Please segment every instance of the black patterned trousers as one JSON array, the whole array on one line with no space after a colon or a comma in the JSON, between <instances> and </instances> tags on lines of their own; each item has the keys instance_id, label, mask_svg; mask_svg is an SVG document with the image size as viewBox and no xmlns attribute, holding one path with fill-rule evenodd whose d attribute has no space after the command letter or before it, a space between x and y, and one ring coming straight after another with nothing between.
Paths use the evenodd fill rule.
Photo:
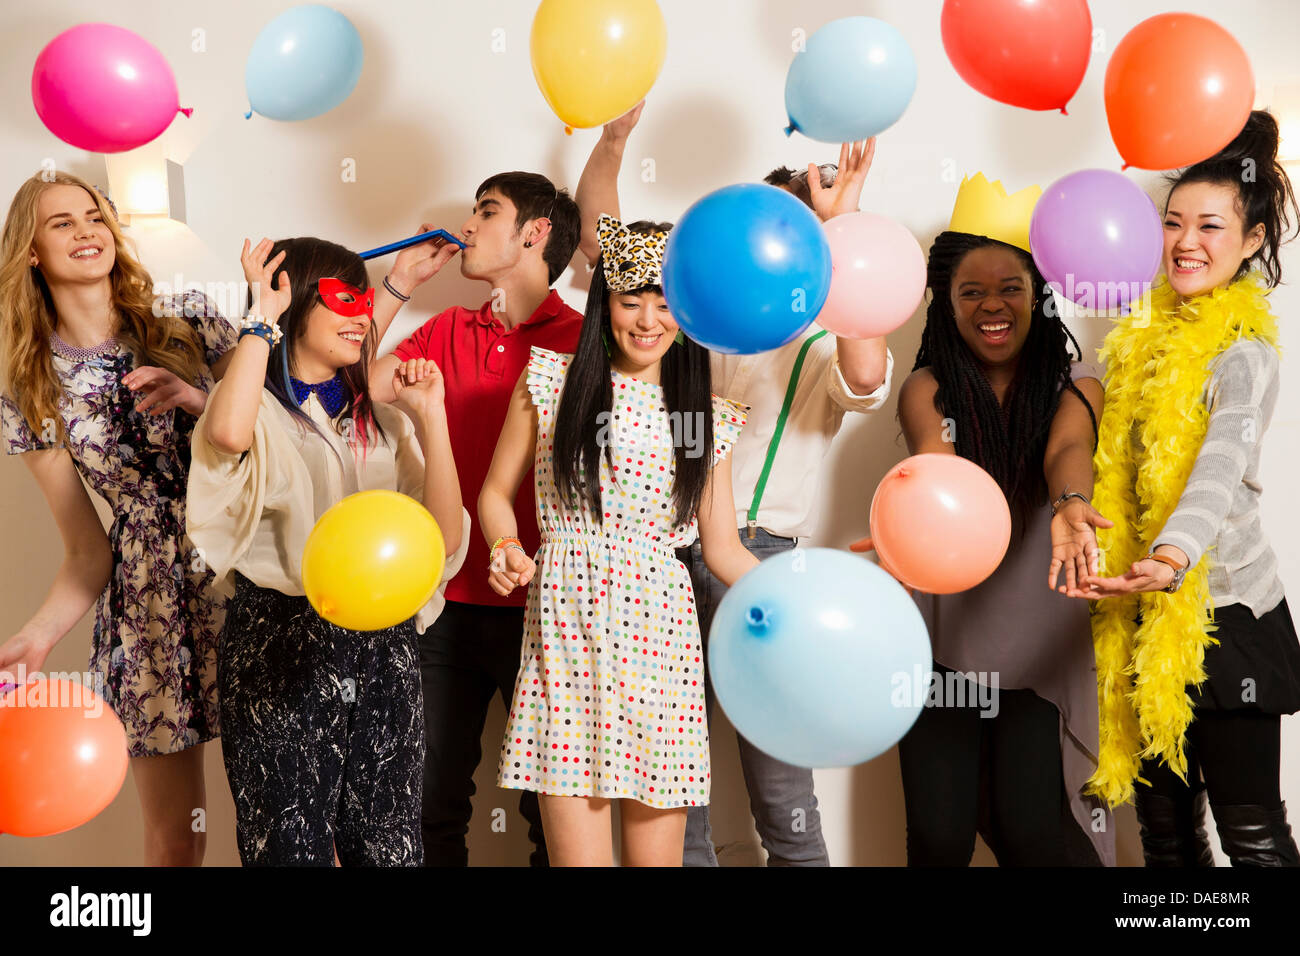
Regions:
<instances>
[{"instance_id":1,"label":"black patterned trousers","mask_svg":"<svg viewBox=\"0 0 1300 956\"><path fill-rule=\"evenodd\" d=\"M377 632L346 630L319 618L306 599L259 587L235 571L236 592L229 604L218 651L218 681L224 762L237 813L237 840L243 865L333 866L335 849L343 866L419 866L422 861L420 819L425 742L417 634L413 619Z\"/></svg>"}]
</instances>

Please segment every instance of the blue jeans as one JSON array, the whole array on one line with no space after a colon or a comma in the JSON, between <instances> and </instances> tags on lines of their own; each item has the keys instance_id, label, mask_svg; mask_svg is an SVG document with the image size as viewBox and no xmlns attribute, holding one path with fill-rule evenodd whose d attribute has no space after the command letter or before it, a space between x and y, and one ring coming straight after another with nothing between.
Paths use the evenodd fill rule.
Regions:
<instances>
[{"instance_id":1,"label":"blue jeans","mask_svg":"<svg viewBox=\"0 0 1300 956\"><path fill-rule=\"evenodd\" d=\"M790 765L765 754L737 732L741 763L754 820L763 846L767 853L769 866L829 866L829 861L822 833L817 801L813 792L813 770ZM706 567L699 543L677 553L691 574L702 639L705 650L713 616L727 589ZM688 812L683 859L683 866L717 866L707 806L693 807ZM743 545L760 560L795 548L795 539L775 536L758 528L754 539L742 528L739 533ZM706 681L706 706L711 723L714 697L711 681Z\"/></svg>"}]
</instances>

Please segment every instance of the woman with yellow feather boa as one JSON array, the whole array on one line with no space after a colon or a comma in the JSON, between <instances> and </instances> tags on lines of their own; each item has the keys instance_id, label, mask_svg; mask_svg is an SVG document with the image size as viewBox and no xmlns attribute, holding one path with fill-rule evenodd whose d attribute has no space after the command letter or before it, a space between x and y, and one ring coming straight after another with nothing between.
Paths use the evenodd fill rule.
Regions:
<instances>
[{"instance_id":1,"label":"woman with yellow feather boa","mask_svg":"<svg viewBox=\"0 0 1300 956\"><path fill-rule=\"evenodd\" d=\"M1173 177L1164 220L1164 280L1108 334L1101 355L1107 365L1105 406L1096 456L1095 508L1115 524L1098 532L1103 568L1070 594L1094 599L1093 627L1099 685L1100 757L1091 788L1113 805L1135 798L1147 866L1214 865L1203 825L1207 790L1224 851L1235 865L1300 866L1279 790L1280 715L1300 711L1300 644L1259 518L1259 451L1278 393L1277 325L1266 295L1281 280L1278 252L1296 198L1277 158L1278 126L1270 114L1256 110L1236 139L1219 153Z\"/></svg>"}]
</instances>

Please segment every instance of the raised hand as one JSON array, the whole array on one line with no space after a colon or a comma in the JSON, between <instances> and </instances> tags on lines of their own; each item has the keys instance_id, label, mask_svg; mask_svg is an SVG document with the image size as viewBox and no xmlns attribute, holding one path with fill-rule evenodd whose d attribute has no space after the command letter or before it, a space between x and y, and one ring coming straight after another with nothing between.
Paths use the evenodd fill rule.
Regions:
<instances>
[{"instance_id":1,"label":"raised hand","mask_svg":"<svg viewBox=\"0 0 1300 956\"><path fill-rule=\"evenodd\" d=\"M448 240L439 237L401 250L395 257L393 268L389 275L390 282L403 294L409 296L414 289L430 279L460 251L460 247ZM421 223L417 235L439 228L430 223Z\"/></svg>"},{"instance_id":2,"label":"raised hand","mask_svg":"<svg viewBox=\"0 0 1300 956\"><path fill-rule=\"evenodd\" d=\"M875 153L876 139L873 137L864 141L842 144L835 184L829 187L822 187L820 172L816 164L809 163L807 179L814 210L821 220L826 221L836 216L858 211L862 189Z\"/></svg>"},{"instance_id":3,"label":"raised hand","mask_svg":"<svg viewBox=\"0 0 1300 956\"><path fill-rule=\"evenodd\" d=\"M605 136L618 141L626 140L636 126L646 102L643 100L628 112L604 125L603 132Z\"/></svg>"},{"instance_id":4,"label":"raised hand","mask_svg":"<svg viewBox=\"0 0 1300 956\"><path fill-rule=\"evenodd\" d=\"M445 399L445 380L438 366L431 360L420 358L401 363L394 369L393 388L395 395L394 404L408 411L419 421L424 422L429 415L443 408Z\"/></svg>"},{"instance_id":5,"label":"raised hand","mask_svg":"<svg viewBox=\"0 0 1300 956\"><path fill-rule=\"evenodd\" d=\"M284 270L279 273L278 285L272 286L276 268L283 262L286 253L284 249L268 262L267 259L274 244L271 240L264 238L254 247L250 248L250 241L246 238L241 255L241 262L246 280L252 290L253 304L252 311L260 315L272 326L288 308L292 298L289 276Z\"/></svg>"}]
</instances>

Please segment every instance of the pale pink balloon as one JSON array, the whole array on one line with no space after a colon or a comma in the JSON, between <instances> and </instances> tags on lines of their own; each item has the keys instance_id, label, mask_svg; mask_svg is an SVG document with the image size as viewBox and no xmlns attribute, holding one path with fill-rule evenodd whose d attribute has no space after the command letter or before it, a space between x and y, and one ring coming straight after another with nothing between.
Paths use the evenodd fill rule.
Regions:
<instances>
[{"instance_id":1,"label":"pale pink balloon","mask_svg":"<svg viewBox=\"0 0 1300 956\"><path fill-rule=\"evenodd\" d=\"M1005 555L1010 540L1011 518L1006 497L992 476L971 461L953 454L927 453L906 458L887 473L877 487L870 509L871 539L883 565L905 585L927 593L956 593L976 586L995 571Z\"/></svg>"},{"instance_id":2,"label":"pale pink balloon","mask_svg":"<svg viewBox=\"0 0 1300 956\"><path fill-rule=\"evenodd\" d=\"M176 83L170 65L155 47L131 31L109 24L81 24L59 34L38 54L32 76L32 98L36 112L47 128L64 142L89 151L109 153L130 150L152 141L166 129L180 110Z\"/></svg>"},{"instance_id":3,"label":"pale pink balloon","mask_svg":"<svg viewBox=\"0 0 1300 956\"><path fill-rule=\"evenodd\" d=\"M817 318L817 324L836 335L848 338L867 338L885 335L905 323L916 310L923 297L926 283L926 262L920 246L908 229L890 218L870 212L857 212L832 218L823 225L831 252L832 276L828 298Z\"/></svg>"}]
</instances>

